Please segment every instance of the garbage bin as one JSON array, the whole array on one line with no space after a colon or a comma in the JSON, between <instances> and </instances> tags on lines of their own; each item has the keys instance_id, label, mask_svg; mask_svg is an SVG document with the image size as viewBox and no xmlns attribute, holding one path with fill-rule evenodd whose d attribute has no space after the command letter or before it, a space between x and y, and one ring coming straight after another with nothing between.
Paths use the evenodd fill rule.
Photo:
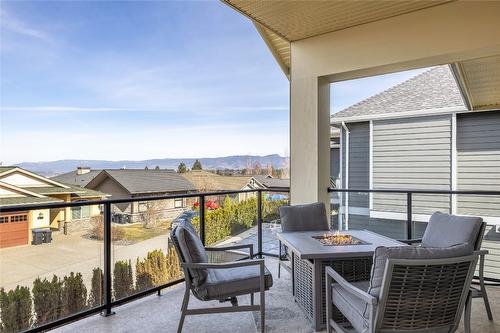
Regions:
<instances>
[{"instance_id":1,"label":"garbage bin","mask_svg":"<svg viewBox=\"0 0 500 333\"><path fill-rule=\"evenodd\" d=\"M52 239L52 231L49 229L32 229L32 245L39 245L43 243L50 243Z\"/></svg>"}]
</instances>

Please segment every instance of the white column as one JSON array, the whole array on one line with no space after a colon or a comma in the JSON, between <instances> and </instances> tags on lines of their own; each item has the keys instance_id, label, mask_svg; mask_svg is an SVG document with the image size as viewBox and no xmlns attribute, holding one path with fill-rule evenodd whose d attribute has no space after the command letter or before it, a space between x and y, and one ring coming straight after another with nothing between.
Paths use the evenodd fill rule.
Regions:
<instances>
[{"instance_id":1,"label":"white column","mask_svg":"<svg viewBox=\"0 0 500 333\"><path fill-rule=\"evenodd\" d=\"M290 140L291 204L301 204L321 201L326 204L328 212L330 205L328 190L330 175L330 86L328 81L317 77L301 77L295 80L292 73L291 83Z\"/></svg>"}]
</instances>

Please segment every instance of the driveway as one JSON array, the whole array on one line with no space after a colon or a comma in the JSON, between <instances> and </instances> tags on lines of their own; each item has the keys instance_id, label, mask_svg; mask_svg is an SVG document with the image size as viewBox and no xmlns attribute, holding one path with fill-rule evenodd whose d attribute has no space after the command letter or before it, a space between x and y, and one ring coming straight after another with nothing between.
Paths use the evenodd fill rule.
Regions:
<instances>
[{"instance_id":1,"label":"driveway","mask_svg":"<svg viewBox=\"0 0 500 333\"><path fill-rule=\"evenodd\" d=\"M55 273L59 278L72 272L81 272L85 283L89 287L93 268L99 267L103 268L104 253L103 242L90 239L83 237L83 232L66 235L55 232L51 244L19 246L0 250L0 286L8 290L16 287L16 285L26 286L31 289L33 281L38 277L50 279ZM130 245L112 245L112 261L131 259L134 266L137 257L144 258L148 252L158 248L167 251L169 234L167 230L165 234L140 242Z\"/></svg>"}]
</instances>

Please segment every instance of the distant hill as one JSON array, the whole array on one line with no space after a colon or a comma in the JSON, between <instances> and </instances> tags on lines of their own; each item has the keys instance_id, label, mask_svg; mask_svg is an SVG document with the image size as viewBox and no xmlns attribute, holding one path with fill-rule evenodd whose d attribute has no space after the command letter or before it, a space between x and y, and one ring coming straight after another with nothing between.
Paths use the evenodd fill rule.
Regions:
<instances>
[{"instance_id":1,"label":"distant hill","mask_svg":"<svg viewBox=\"0 0 500 333\"><path fill-rule=\"evenodd\" d=\"M162 169L176 169L181 162L184 162L189 169L197 158L165 158L163 159L154 159L138 161L128 160L117 161L97 160L62 160L42 162L23 162L16 165L20 167L45 176L53 176L74 170L79 166L85 166L94 169L115 169L124 168L133 169L154 168L158 166ZM257 162L263 167L271 165L275 168L282 168L286 166L286 158L282 157L277 154L263 156L239 155L222 157L206 158L199 158L204 169L214 170L217 169L241 169L246 168L248 164L254 166Z\"/></svg>"}]
</instances>

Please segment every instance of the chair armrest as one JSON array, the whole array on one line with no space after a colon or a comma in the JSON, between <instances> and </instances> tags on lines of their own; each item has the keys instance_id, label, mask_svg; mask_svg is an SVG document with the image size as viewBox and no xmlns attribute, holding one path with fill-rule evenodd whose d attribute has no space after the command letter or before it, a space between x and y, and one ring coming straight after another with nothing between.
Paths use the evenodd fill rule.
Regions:
<instances>
[{"instance_id":1,"label":"chair armrest","mask_svg":"<svg viewBox=\"0 0 500 333\"><path fill-rule=\"evenodd\" d=\"M377 299L373 296L362 290L354 286L350 283L346 281L343 277L330 267L326 267L326 275L330 277L344 289L355 296L367 302L368 303L373 305L377 303ZM327 288L331 288L331 286L327 286Z\"/></svg>"},{"instance_id":2,"label":"chair armrest","mask_svg":"<svg viewBox=\"0 0 500 333\"><path fill-rule=\"evenodd\" d=\"M233 268L250 266L255 265L264 266L264 259L253 259L251 260L246 260L236 261L225 263L181 263L182 267L194 269L220 269Z\"/></svg>"},{"instance_id":3,"label":"chair armrest","mask_svg":"<svg viewBox=\"0 0 500 333\"><path fill-rule=\"evenodd\" d=\"M482 256L486 256L484 255L489 254L489 251L487 250L478 250L473 252L477 254L481 257Z\"/></svg>"},{"instance_id":4,"label":"chair armrest","mask_svg":"<svg viewBox=\"0 0 500 333\"><path fill-rule=\"evenodd\" d=\"M414 244L421 243L422 241L421 237L420 239L412 239L404 240L400 239L402 240L396 240L403 243L404 243L408 245L412 245Z\"/></svg>"},{"instance_id":5,"label":"chair armrest","mask_svg":"<svg viewBox=\"0 0 500 333\"><path fill-rule=\"evenodd\" d=\"M249 249L250 259L254 258L253 244L240 244L242 245L238 245L219 247L205 247L205 250L208 251L216 252L217 251L221 251L234 250L247 248Z\"/></svg>"}]
</instances>

